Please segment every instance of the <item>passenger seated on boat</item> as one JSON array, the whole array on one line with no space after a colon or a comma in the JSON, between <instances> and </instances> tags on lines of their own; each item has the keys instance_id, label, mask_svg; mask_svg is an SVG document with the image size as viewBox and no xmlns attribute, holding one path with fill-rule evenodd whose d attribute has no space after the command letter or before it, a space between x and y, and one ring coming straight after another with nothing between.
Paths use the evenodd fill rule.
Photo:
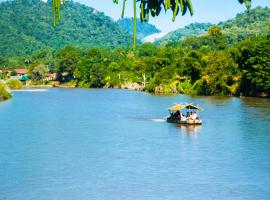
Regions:
<instances>
[{"instance_id":1,"label":"passenger seated on boat","mask_svg":"<svg viewBox=\"0 0 270 200\"><path fill-rule=\"evenodd\" d=\"M186 121L186 116L182 113L181 112L180 119L182 121Z\"/></svg>"},{"instance_id":2,"label":"passenger seated on boat","mask_svg":"<svg viewBox=\"0 0 270 200\"><path fill-rule=\"evenodd\" d=\"M193 114L189 117L193 120L196 120L198 117L195 111L194 113L191 113Z\"/></svg>"},{"instance_id":3,"label":"passenger seated on boat","mask_svg":"<svg viewBox=\"0 0 270 200\"><path fill-rule=\"evenodd\" d=\"M174 116L179 118L180 114L179 110L178 112L177 110L174 115Z\"/></svg>"}]
</instances>

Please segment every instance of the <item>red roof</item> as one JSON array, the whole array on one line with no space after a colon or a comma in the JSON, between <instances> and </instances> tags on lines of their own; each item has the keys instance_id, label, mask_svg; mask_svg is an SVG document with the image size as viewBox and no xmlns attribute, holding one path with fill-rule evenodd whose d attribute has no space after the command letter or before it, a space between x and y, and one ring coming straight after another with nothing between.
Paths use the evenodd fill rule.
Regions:
<instances>
[{"instance_id":1,"label":"red roof","mask_svg":"<svg viewBox=\"0 0 270 200\"><path fill-rule=\"evenodd\" d=\"M15 72L18 74L27 74L27 69L15 69Z\"/></svg>"},{"instance_id":2,"label":"red roof","mask_svg":"<svg viewBox=\"0 0 270 200\"><path fill-rule=\"evenodd\" d=\"M56 78L56 73L52 73L54 74L48 74L48 77L52 78Z\"/></svg>"},{"instance_id":3,"label":"red roof","mask_svg":"<svg viewBox=\"0 0 270 200\"><path fill-rule=\"evenodd\" d=\"M11 72L11 70L7 70L3 69L4 70L0 70L0 72L4 73L8 74L7 73Z\"/></svg>"}]
</instances>

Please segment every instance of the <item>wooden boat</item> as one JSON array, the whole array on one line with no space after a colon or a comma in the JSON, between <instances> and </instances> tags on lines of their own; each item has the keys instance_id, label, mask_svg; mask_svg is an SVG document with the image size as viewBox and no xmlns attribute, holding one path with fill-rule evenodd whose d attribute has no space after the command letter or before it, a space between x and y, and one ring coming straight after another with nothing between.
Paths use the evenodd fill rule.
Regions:
<instances>
[{"instance_id":1,"label":"wooden boat","mask_svg":"<svg viewBox=\"0 0 270 200\"><path fill-rule=\"evenodd\" d=\"M168 108L170 115L167 119L167 122L170 123L174 123L188 125L200 125L202 124L202 120L199 117L196 112L197 111L203 110L203 109L197 106L190 104L177 104L173 106ZM185 110L186 110L185 114L182 112L180 111Z\"/></svg>"}]
</instances>

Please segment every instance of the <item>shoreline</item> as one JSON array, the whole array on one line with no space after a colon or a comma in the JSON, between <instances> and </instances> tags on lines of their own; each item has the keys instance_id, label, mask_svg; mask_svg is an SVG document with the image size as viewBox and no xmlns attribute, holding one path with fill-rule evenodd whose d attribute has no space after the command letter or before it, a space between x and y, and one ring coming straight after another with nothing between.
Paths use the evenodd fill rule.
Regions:
<instances>
[{"instance_id":1,"label":"shoreline","mask_svg":"<svg viewBox=\"0 0 270 200\"><path fill-rule=\"evenodd\" d=\"M27 85L29 86L25 86L21 89L17 90L11 90L14 91L18 91L18 92L29 89L48 89L52 88L69 89L91 89L110 90L126 90L133 91L144 92L152 95L161 96L170 96L183 95L187 95L193 97L215 97L228 98L232 97L244 99L245 98L255 98L266 99L270 99L270 96L264 96L266 95L258 96L245 96L241 95L237 96L229 95L196 95L181 93L152 93L145 90L140 90L132 88L122 87L109 87L93 88L77 87L73 86L57 85Z\"/></svg>"}]
</instances>

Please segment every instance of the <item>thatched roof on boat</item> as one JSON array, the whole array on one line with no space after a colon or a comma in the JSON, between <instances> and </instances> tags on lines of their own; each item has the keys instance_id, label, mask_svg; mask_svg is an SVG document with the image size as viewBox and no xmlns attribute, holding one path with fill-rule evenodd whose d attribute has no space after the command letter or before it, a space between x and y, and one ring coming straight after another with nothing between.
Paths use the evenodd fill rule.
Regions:
<instances>
[{"instance_id":1,"label":"thatched roof on boat","mask_svg":"<svg viewBox=\"0 0 270 200\"><path fill-rule=\"evenodd\" d=\"M197 106L190 104L177 104L173 106L168 108L169 111L179 111L183 109L199 110L203 110L203 109Z\"/></svg>"}]
</instances>

